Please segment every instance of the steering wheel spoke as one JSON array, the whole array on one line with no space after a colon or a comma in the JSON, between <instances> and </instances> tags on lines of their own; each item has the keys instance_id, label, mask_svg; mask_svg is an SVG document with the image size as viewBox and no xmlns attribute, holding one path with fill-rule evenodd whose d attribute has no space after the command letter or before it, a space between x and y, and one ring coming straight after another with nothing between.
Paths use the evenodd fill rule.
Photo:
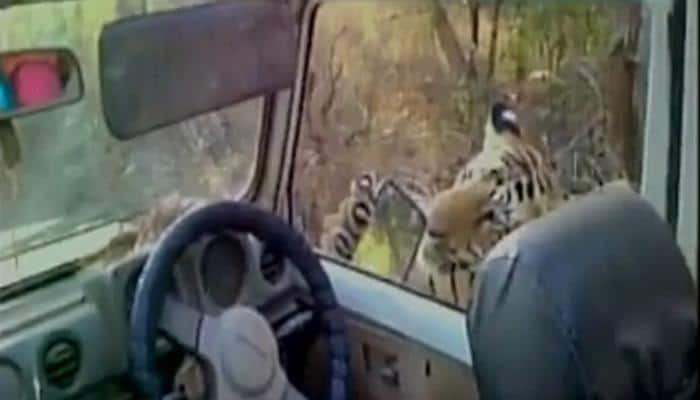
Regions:
<instances>
[{"instance_id":1,"label":"steering wheel spoke","mask_svg":"<svg viewBox=\"0 0 700 400\"><path fill-rule=\"evenodd\" d=\"M206 315L202 312L188 305L171 295L166 297L160 321L159 327L168 337L189 351L194 353L198 352L198 346L201 327L204 322L212 318Z\"/></svg>"},{"instance_id":2,"label":"steering wheel spoke","mask_svg":"<svg viewBox=\"0 0 700 400\"><path fill-rule=\"evenodd\" d=\"M227 350L220 348L222 338L219 336L233 333L231 332L225 332L221 319L209 317L202 319L199 327L196 352L200 357L207 361L211 365L215 367L222 356L222 353Z\"/></svg>"}]
</instances>

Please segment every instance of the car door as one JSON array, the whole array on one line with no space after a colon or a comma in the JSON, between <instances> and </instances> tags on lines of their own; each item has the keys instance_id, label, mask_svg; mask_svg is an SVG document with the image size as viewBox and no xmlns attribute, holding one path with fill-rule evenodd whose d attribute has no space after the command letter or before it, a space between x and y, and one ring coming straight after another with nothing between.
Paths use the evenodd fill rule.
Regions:
<instances>
[{"instance_id":1,"label":"car door","mask_svg":"<svg viewBox=\"0 0 700 400\"><path fill-rule=\"evenodd\" d=\"M653 35L662 28L651 29L657 10L641 2L607 4L591 1L565 5L532 0L527 2L503 1L483 4L476 9L462 5L431 2L382 3L312 2L308 6L302 41L291 129L288 201L311 242L321 248L321 238L342 216L341 203L350 198L353 181L372 171L377 187L391 179L406 191L412 203L426 211L431 196L450 186L456 171L481 150L486 113L492 101L505 98L513 103L528 141L557 163L562 187L574 194L592 189L594 182L605 183L623 176L651 202L664 207L655 188L665 184L657 179L668 167L667 156L645 143L668 141L669 117L659 111L665 105L646 93L668 89L669 75L659 77L656 69L669 61L663 57L650 57L650 50L659 54L665 49L652 47L662 40ZM436 277L426 277L432 284L411 280L414 253L386 262L380 245L358 238L351 258L322 252L336 260L459 307L464 307L464 296L438 284ZM653 137L647 126L651 123L658 127Z\"/></svg>"},{"instance_id":2,"label":"car door","mask_svg":"<svg viewBox=\"0 0 700 400\"><path fill-rule=\"evenodd\" d=\"M345 306L360 320L371 320L370 328L361 331L361 340L393 332L409 342L425 346L423 366L409 363L410 379L397 379L427 386L426 365L447 365L449 360L470 365L469 351L460 350L458 342L468 349L468 339L461 322L471 292L466 274L439 275L422 273L414 267L420 224L396 223L385 236L373 228L389 226L390 213L408 202L424 216L433 196L451 185L457 170L481 150L487 111L494 99L504 99L513 104L528 141L557 164L562 186L572 193L584 193L596 186L623 177L660 210L665 210L667 197L668 147L671 125L668 109L671 76L665 16L671 11L652 2L637 1L606 3L595 1L560 3L533 0L456 3L399 1L310 2L306 9L292 113L283 199L286 211L317 248ZM371 175L376 183L373 204L378 210L367 227L346 208L363 179ZM332 233L342 232L344 247L352 241L350 256L323 242ZM388 182L399 187L400 196L383 200L379 194ZM432 327L434 336L417 327L421 323Z\"/></svg>"}]
</instances>

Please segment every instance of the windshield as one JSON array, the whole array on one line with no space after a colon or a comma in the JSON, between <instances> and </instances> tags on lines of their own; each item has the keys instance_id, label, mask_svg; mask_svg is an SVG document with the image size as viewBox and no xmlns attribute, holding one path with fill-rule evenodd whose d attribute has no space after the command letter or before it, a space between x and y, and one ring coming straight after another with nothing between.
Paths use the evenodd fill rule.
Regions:
<instances>
[{"instance_id":1,"label":"windshield","mask_svg":"<svg viewBox=\"0 0 700 400\"><path fill-rule=\"evenodd\" d=\"M1 186L3 218L0 222L0 231L3 237L0 258L9 257L94 223L98 224L128 217L145 210L160 198L170 195L206 198L239 196L246 188L254 169L261 101L256 99L217 113L208 115L125 142L117 141L95 123L80 124L74 114L55 112L55 118L39 116L15 122L13 135L17 138L22 160L11 170L5 172L8 183Z\"/></svg>"},{"instance_id":2,"label":"windshield","mask_svg":"<svg viewBox=\"0 0 700 400\"><path fill-rule=\"evenodd\" d=\"M173 196L203 198L239 197L245 193L254 175L260 134L263 97L257 98L125 141L118 140L110 135L102 114L99 87L97 59L95 55L98 28L113 10L104 9L81 12L75 8L94 6L95 2L58 2L49 6L62 8L60 24L30 33L26 32L26 16L14 19L12 13L21 13L23 5L1 11L0 45L8 44L22 48L24 43L13 43L15 39L30 36L39 43L60 32L71 46L79 63L84 87L81 99L73 104L0 122L0 145L2 152L0 159L0 267L16 268L16 258L37 248L84 231L120 220L127 220L150 209L163 198ZM2 284L22 276L21 270L16 278L7 278L12 275L2 270ZM33 22L41 27L43 12L31 16ZM54 13L47 4L46 11L56 23ZM5 50L0 47L0 61Z\"/></svg>"}]
</instances>

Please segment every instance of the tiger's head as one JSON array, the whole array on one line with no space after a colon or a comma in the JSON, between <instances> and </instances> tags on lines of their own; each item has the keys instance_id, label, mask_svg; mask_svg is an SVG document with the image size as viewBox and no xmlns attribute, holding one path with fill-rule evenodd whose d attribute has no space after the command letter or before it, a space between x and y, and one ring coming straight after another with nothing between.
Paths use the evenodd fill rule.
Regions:
<instances>
[{"instance_id":1,"label":"tiger's head","mask_svg":"<svg viewBox=\"0 0 700 400\"><path fill-rule=\"evenodd\" d=\"M492 179L482 179L466 185L452 187L439 193L430 204L427 215L427 227L418 249L417 266L427 272L445 274L456 268L471 269L483 258L488 250L507 233L507 216L505 207L493 199L497 186Z\"/></svg>"},{"instance_id":2,"label":"tiger's head","mask_svg":"<svg viewBox=\"0 0 700 400\"><path fill-rule=\"evenodd\" d=\"M484 147L487 148L496 146L500 143L516 140L518 141L522 138L522 134L517 115L514 110L502 102L495 102L491 107L490 111L484 126Z\"/></svg>"}]
</instances>

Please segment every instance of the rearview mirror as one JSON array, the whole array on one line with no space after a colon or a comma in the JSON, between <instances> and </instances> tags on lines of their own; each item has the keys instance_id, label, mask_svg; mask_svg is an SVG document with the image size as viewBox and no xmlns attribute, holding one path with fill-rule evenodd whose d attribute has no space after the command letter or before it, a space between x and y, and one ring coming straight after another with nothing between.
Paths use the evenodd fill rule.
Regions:
<instances>
[{"instance_id":1,"label":"rearview mirror","mask_svg":"<svg viewBox=\"0 0 700 400\"><path fill-rule=\"evenodd\" d=\"M415 258L426 224L426 216L420 205L401 187L388 178L382 183L377 196L377 203L373 223L366 231L360 240L354 258L356 263L371 269L373 273L395 280L404 280Z\"/></svg>"},{"instance_id":2,"label":"rearview mirror","mask_svg":"<svg viewBox=\"0 0 700 400\"><path fill-rule=\"evenodd\" d=\"M0 53L0 121L72 103L80 99L83 91L79 65L76 58L70 51L62 49L50 50L33 50L26 50Z\"/></svg>"}]
</instances>

